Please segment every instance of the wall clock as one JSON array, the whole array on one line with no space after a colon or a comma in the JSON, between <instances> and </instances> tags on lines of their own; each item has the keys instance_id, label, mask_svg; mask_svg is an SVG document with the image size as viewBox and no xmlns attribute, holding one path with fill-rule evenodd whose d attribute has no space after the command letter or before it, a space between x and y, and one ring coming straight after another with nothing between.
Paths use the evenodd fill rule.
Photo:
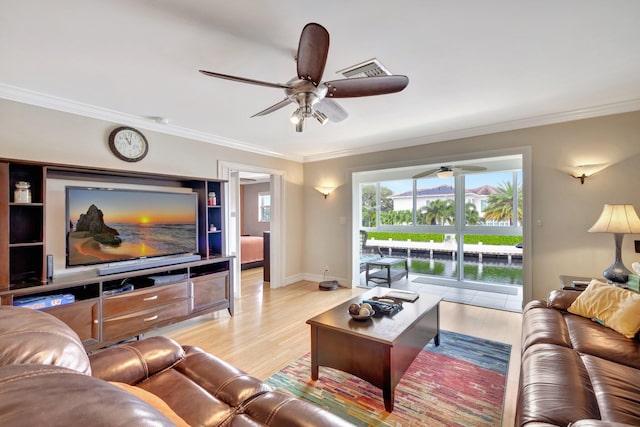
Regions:
<instances>
[{"instance_id":1,"label":"wall clock","mask_svg":"<svg viewBox=\"0 0 640 427\"><path fill-rule=\"evenodd\" d=\"M141 160L147 155L149 146L145 136L139 131L130 127L118 127L111 132L109 136L109 146L114 155L123 160L129 162L136 162Z\"/></svg>"}]
</instances>

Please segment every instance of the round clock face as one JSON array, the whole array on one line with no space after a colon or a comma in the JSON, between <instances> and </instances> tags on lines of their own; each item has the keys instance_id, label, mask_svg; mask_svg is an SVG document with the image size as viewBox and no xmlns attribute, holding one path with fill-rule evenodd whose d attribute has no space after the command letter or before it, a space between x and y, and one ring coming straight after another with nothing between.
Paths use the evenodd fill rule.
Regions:
<instances>
[{"instance_id":1,"label":"round clock face","mask_svg":"<svg viewBox=\"0 0 640 427\"><path fill-rule=\"evenodd\" d=\"M109 145L113 153L119 158L125 161L134 162L139 161L145 157L148 151L148 143L144 135L135 129L128 127L119 127L111 132L109 139Z\"/></svg>"}]
</instances>

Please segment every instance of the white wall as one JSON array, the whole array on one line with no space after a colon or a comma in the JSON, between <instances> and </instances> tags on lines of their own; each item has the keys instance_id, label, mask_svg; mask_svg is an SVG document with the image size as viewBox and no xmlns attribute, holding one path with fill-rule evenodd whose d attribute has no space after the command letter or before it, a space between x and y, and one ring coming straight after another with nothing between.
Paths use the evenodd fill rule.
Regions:
<instances>
[{"instance_id":1,"label":"white wall","mask_svg":"<svg viewBox=\"0 0 640 427\"><path fill-rule=\"evenodd\" d=\"M533 298L544 299L549 291L560 287L559 275L599 276L614 261L613 235L588 233L588 229L597 219L604 203L632 203L640 213L640 112L629 113L500 133L414 147L308 163L304 164L306 216L305 223L304 270L315 275L327 264L330 268L330 274L346 281L350 276L351 220L351 172L414 164L428 164L446 159L457 160L516 147L531 147L532 155L532 231L531 252L532 282L524 284ZM582 185L567 174L574 165L607 163L611 166L590 178ZM625 237L623 248L623 260L628 267L640 258L633 250L633 239L640 239L639 234ZM330 183L342 185L325 200L313 187ZM347 224L341 224L340 217L347 217Z\"/></svg>"}]
</instances>

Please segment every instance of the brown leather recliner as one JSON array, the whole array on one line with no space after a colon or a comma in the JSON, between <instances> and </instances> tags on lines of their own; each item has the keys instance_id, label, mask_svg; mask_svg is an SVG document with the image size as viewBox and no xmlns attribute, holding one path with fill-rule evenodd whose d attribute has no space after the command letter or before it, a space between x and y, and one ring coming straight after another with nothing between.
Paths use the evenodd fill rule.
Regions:
<instances>
[{"instance_id":1,"label":"brown leather recliner","mask_svg":"<svg viewBox=\"0 0 640 427\"><path fill-rule=\"evenodd\" d=\"M270 386L223 361L195 347L182 346L167 337L157 337L118 345L88 356L76 334L62 322L46 313L23 308L0 306L0 425L59 426L89 425L96 426L172 426L180 424L206 426L301 426L352 426L348 422L314 405L273 390Z\"/></svg>"}]
</instances>

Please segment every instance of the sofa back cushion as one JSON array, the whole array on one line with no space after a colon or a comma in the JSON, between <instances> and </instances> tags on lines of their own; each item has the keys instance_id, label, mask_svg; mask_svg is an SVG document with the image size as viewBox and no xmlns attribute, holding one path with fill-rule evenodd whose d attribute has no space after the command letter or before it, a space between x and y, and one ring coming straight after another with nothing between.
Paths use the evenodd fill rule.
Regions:
<instances>
[{"instance_id":1,"label":"sofa back cushion","mask_svg":"<svg viewBox=\"0 0 640 427\"><path fill-rule=\"evenodd\" d=\"M63 322L48 313L26 308L7 306L0 306L0 366L16 364L27 364L50 365L69 368L82 373L90 375L91 371L90 363L82 343L76 333Z\"/></svg>"},{"instance_id":2,"label":"sofa back cushion","mask_svg":"<svg viewBox=\"0 0 640 427\"><path fill-rule=\"evenodd\" d=\"M98 351L89 356L92 369L92 375L108 381L126 383L130 385L135 385L162 371L169 369L184 359L185 353L182 347L172 339L162 336L156 336L139 341L132 341Z\"/></svg>"}]
</instances>

